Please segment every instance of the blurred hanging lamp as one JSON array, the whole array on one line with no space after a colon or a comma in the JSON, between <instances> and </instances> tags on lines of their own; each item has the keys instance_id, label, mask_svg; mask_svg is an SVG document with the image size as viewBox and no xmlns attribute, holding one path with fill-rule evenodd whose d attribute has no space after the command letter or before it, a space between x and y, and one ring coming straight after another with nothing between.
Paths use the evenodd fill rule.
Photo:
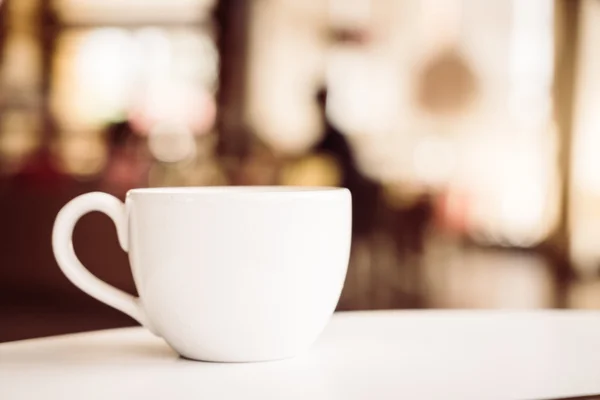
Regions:
<instances>
[{"instance_id":1,"label":"blurred hanging lamp","mask_svg":"<svg viewBox=\"0 0 600 400\"><path fill-rule=\"evenodd\" d=\"M425 20L425 25L427 44L434 47L433 55L428 57L419 72L416 88L415 99L417 104L423 109L433 114L442 115L455 115L468 109L477 95L479 83L476 75L460 48L459 33L462 0L445 0L433 2L430 0L422 3Z\"/></svg>"}]
</instances>

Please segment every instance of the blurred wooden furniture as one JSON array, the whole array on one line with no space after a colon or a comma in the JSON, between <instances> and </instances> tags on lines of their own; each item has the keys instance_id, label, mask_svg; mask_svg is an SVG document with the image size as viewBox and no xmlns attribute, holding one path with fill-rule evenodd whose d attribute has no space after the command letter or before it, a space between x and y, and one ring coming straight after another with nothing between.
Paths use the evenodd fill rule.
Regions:
<instances>
[{"instance_id":1,"label":"blurred wooden furniture","mask_svg":"<svg viewBox=\"0 0 600 400\"><path fill-rule=\"evenodd\" d=\"M484 399L549 398L585 396L600 392L600 382L597 367L600 363L600 320L596 313L553 311L549 312L394 311L338 313L308 354L280 362L233 364L203 363L179 358L163 341L141 328L131 328L102 331L0 344L0 396L7 399L43 397L47 399L146 398L227 398L396 399L400 398L421 399Z\"/></svg>"}]
</instances>

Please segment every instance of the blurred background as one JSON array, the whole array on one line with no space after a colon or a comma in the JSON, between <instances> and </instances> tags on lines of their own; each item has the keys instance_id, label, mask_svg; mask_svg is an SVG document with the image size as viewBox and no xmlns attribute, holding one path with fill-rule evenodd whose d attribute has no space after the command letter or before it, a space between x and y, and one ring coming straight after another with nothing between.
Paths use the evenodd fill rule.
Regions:
<instances>
[{"instance_id":1,"label":"blurred background","mask_svg":"<svg viewBox=\"0 0 600 400\"><path fill-rule=\"evenodd\" d=\"M73 196L98 189L122 197L132 187L234 185L330 185L347 187L353 192L354 226L351 262L339 310L406 308L600 308L600 111L600 46L600 1L592 0L176 0L5 0L0 9L0 341L95 329L133 325L133 320L78 291L60 272L51 252L50 237L55 213ZM95 275L126 291L135 292L126 254L120 250L111 220L99 214L89 214L77 226L73 243L81 260Z\"/></svg>"}]
</instances>

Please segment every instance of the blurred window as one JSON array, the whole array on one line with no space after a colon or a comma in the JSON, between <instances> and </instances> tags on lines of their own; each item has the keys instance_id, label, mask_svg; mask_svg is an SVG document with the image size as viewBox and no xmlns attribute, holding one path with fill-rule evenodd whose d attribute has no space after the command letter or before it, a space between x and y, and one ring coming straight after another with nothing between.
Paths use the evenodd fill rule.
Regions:
<instances>
[{"instance_id":1,"label":"blurred window","mask_svg":"<svg viewBox=\"0 0 600 400\"><path fill-rule=\"evenodd\" d=\"M65 171L75 175L90 175L99 173L106 162L107 144L102 135L102 129L107 125L128 119L136 134L151 135L160 131L164 143L164 126L176 127L168 137L169 145L156 154L150 145L151 154L159 161L175 161L180 154L195 154L195 143L191 136L208 133L213 126L216 112L214 95L218 85L219 58L214 37L211 16L212 0L54 0L52 6L58 18L59 30L55 38L50 85L50 98L51 110L58 124L58 144L60 163ZM188 147L183 151L177 150L181 143ZM89 156L82 157L82 151Z\"/></svg>"},{"instance_id":2,"label":"blurred window","mask_svg":"<svg viewBox=\"0 0 600 400\"><path fill-rule=\"evenodd\" d=\"M579 32L580 39L579 58L579 67L577 73L577 96L575 100L576 108L574 119L573 169L571 215L571 249L574 260L582 273L596 275L600 261L600 117L597 106L600 102L600 48L597 44L600 37L600 3L593 1L583 1L581 16L582 21Z\"/></svg>"},{"instance_id":3,"label":"blurred window","mask_svg":"<svg viewBox=\"0 0 600 400\"><path fill-rule=\"evenodd\" d=\"M197 109L212 96L217 86L218 54L211 36L200 28L170 28L153 26L140 28L102 27L83 29L66 29L58 37L54 61L55 73L52 79L51 99L53 110L63 129L75 129L79 127L95 127L128 117L139 118L141 124L152 124L152 120L169 118L188 123L199 129L206 129Z\"/></svg>"}]
</instances>

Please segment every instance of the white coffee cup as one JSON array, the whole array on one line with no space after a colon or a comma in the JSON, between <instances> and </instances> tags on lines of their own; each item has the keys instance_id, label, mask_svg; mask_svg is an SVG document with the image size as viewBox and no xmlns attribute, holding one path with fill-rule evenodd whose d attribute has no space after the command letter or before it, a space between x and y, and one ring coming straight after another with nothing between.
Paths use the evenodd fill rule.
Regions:
<instances>
[{"instance_id":1,"label":"white coffee cup","mask_svg":"<svg viewBox=\"0 0 600 400\"><path fill-rule=\"evenodd\" d=\"M161 337L182 356L192 359L222 362L241 362L271 360L291 357L309 348L327 324L337 304L346 275L351 239L351 194L346 188L267 187L206 187L202 188L169 188L135 189L128 192L125 204L113 196L98 192L81 195L65 205L56 218L53 233L53 250L59 266L67 277L79 288L93 297L129 315ZM90 211L103 211L115 222L120 246L128 252L139 299L111 286L92 275L78 260L72 247L72 232L79 218Z\"/></svg>"}]
</instances>

